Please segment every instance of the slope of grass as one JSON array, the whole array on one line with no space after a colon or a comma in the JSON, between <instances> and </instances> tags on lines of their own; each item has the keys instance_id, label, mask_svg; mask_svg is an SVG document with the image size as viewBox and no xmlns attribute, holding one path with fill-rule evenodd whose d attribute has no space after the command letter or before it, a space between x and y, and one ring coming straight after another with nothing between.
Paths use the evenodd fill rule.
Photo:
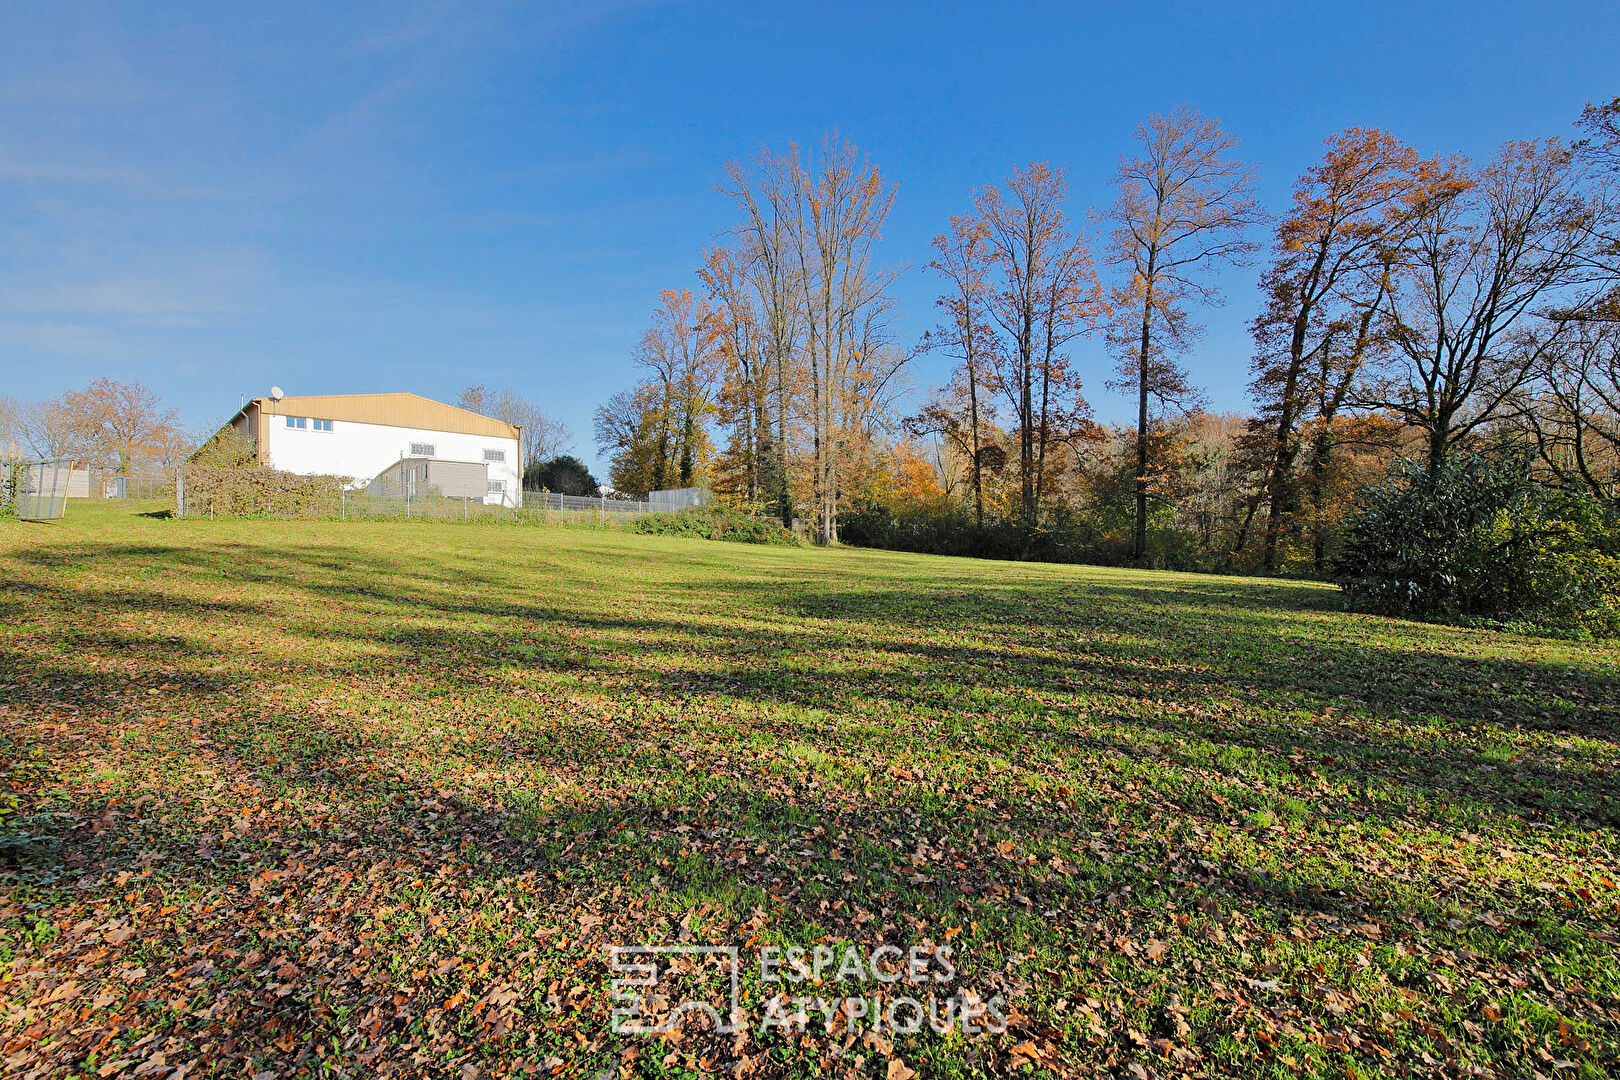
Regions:
<instances>
[{"instance_id":1,"label":"slope of grass","mask_svg":"<svg viewBox=\"0 0 1620 1080\"><path fill-rule=\"evenodd\" d=\"M59 525L0 524L0 750L11 795L0 799L0 1055L10 1076L547 1075L863 1075L1602 1076L1620 1059L1620 965L1616 959L1620 650L1342 614L1335 591L1311 584L931 558L873 551L777 549L583 530L456 524L161 521L117 506L80 505ZM1007 1001L1007 1032L879 1032L814 1013L803 1029L759 1028L772 996L887 990L765 985L756 958L761 945L872 946L951 946L957 992ZM607 945L735 945L743 952L743 1031L721 1036L692 1021L665 1039L613 1032ZM673 976L677 995L724 995L721 975L701 964Z\"/></svg>"}]
</instances>

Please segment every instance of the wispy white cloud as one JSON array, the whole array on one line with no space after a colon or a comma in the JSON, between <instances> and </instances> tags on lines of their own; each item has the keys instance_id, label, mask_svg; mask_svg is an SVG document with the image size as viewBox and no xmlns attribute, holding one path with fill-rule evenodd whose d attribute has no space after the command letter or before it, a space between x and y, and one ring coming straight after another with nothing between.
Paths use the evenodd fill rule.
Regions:
<instances>
[{"instance_id":1,"label":"wispy white cloud","mask_svg":"<svg viewBox=\"0 0 1620 1080\"><path fill-rule=\"evenodd\" d=\"M104 357L122 350L126 343L126 338L102 326L82 324L24 320L12 321L0 320L0 343L14 348L73 357Z\"/></svg>"},{"instance_id":2,"label":"wispy white cloud","mask_svg":"<svg viewBox=\"0 0 1620 1080\"><path fill-rule=\"evenodd\" d=\"M225 256L207 252L175 252L159 264L145 259L115 267L105 258L96 259L96 267L73 273L59 267L47 270L47 280L0 282L0 313L34 316L43 320L62 318L108 326L170 327L177 328L206 326L236 319L262 310L261 298L274 281L262 257L248 250Z\"/></svg>"}]
</instances>

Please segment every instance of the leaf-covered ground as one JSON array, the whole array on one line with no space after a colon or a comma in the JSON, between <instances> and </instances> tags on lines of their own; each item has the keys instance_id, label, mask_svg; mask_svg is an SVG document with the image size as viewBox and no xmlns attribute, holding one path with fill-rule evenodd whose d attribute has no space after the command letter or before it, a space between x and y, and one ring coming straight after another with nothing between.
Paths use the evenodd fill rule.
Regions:
<instances>
[{"instance_id":1,"label":"leaf-covered ground","mask_svg":"<svg viewBox=\"0 0 1620 1080\"><path fill-rule=\"evenodd\" d=\"M854 1075L1602 1076L1620 1060L1620 747L1620 650L1343 614L1323 586L850 551L782 550L561 528L405 523L176 522L114 506L77 506L61 525L0 525L0 749L11 797L0 802L0 1057L7 1077ZM849 1033L849 1017L761 1032L757 1019L775 992L746 961L763 945L883 945L953 948L957 991L1009 1001L1006 1033ZM744 1030L721 1037L694 1021L667 1039L611 1031L609 944L731 944L743 950ZM718 975L699 964L672 984L693 995L715 992Z\"/></svg>"}]
</instances>

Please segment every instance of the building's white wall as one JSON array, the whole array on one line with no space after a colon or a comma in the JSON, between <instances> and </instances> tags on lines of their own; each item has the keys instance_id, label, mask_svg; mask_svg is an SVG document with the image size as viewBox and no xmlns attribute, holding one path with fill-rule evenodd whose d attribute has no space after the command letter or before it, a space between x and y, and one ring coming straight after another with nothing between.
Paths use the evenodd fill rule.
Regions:
<instances>
[{"instance_id":1,"label":"building's white wall","mask_svg":"<svg viewBox=\"0 0 1620 1080\"><path fill-rule=\"evenodd\" d=\"M423 456L412 452L412 442L433 443L435 459L487 464L489 480L504 482L506 505L516 505L522 496L518 440L510 438L387 426L334 420L331 432L313 430L313 418L307 419L305 429L288 429L283 415L265 416L268 462L272 468L303 474L331 474L352 478L361 486L402 457ZM484 462L484 449L505 450L505 462ZM503 496L489 493L484 502L500 505Z\"/></svg>"}]
</instances>

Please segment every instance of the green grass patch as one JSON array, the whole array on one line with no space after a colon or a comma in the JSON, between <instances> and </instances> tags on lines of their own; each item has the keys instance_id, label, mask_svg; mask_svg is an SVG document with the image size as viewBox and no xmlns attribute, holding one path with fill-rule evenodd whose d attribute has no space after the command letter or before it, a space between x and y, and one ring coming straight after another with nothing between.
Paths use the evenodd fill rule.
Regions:
<instances>
[{"instance_id":1,"label":"green grass patch","mask_svg":"<svg viewBox=\"0 0 1620 1080\"><path fill-rule=\"evenodd\" d=\"M8 1070L24 1075L368 1075L390 1070L416 1075L889 1076L893 1059L922 1075L1605 1076L1619 1058L1620 649L1343 613L1332 589L1300 583L765 545L688 544L682 536L469 524L161 520L114 505L74 503L65 522L0 529L0 980ZM957 991L1007 1002L1007 1032L846 1036L816 1023L790 1038L757 1025L777 987L759 977L761 947L870 949L951 946ZM719 1036L696 1022L664 1040L613 1032L610 945L732 945L742 952L746 1034ZM725 981L703 964L673 974L674 993L713 996Z\"/></svg>"}]
</instances>

